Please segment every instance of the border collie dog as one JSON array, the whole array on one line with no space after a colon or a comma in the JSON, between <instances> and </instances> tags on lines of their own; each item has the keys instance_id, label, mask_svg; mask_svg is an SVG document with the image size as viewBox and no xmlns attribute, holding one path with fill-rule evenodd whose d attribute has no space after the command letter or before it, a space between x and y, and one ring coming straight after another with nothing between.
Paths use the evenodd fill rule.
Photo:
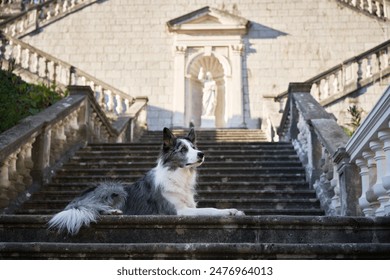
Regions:
<instances>
[{"instance_id":1,"label":"border collie dog","mask_svg":"<svg viewBox=\"0 0 390 280\"><path fill-rule=\"evenodd\" d=\"M136 182L128 187L119 182L111 181L101 182L97 186L87 190L68 204L63 211L53 216L49 223L49 229L56 229L60 232L67 230L72 235L77 234L83 225L88 226L92 222L96 222L100 215L114 214L135 215L197 215L232 216L245 215L242 211L235 209L196 208L196 203L194 199L197 175L196 168L204 162L205 156L195 145L195 132L192 128L186 137L175 137L167 127L163 129L163 142L159 157L157 161L157 165Z\"/></svg>"}]
</instances>

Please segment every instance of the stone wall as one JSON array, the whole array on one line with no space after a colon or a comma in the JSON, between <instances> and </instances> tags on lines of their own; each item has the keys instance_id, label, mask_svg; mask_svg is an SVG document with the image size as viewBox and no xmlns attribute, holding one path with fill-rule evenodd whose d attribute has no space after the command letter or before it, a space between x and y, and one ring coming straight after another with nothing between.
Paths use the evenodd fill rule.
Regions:
<instances>
[{"instance_id":1,"label":"stone wall","mask_svg":"<svg viewBox=\"0 0 390 280\"><path fill-rule=\"evenodd\" d=\"M258 127L259 119L263 121L271 112L272 122L277 123L279 106L269 98L264 97L279 94L287 89L289 82L301 82L331 67L388 39L389 24L364 15L340 5L335 0L244 0L240 1L202 0L191 1L181 0L148 1L144 0L108 0L88 7L46 27L40 33L22 38L27 42L51 54L76 66L133 96L149 96L148 120L149 128L155 130L172 124L174 67L173 35L168 32L165 22L206 6L223 9L247 19L252 23L249 32L245 37L245 54L243 58L243 84L246 106L246 122L252 128Z\"/></svg>"}]
</instances>

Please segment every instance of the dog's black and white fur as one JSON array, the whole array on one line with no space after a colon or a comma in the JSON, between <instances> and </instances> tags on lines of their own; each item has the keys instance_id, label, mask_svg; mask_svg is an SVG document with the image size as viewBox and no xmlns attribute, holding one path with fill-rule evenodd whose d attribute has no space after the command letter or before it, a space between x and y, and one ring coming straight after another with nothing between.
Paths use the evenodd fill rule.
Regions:
<instances>
[{"instance_id":1,"label":"dog's black and white fur","mask_svg":"<svg viewBox=\"0 0 390 280\"><path fill-rule=\"evenodd\" d=\"M204 153L197 149L195 145L195 132L193 128L186 137L175 137L167 127L163 129L163 143L156 167L152 169L135 183L129 186L125 186L121 183L108 181L100 183L97 187L89 189L69 203L63 211L55 215L49 222L49 229L57 228L60 232L66 230L72 235L77 234L83 225L87 226L92 222L96 222L100 214L150 215L212 215L216 216L233 215L244 215L244 213L235 209L196 208L196 203L194 199L197 175L196 167L200 166L204 160Z\"/></svg>"}]
</instances>

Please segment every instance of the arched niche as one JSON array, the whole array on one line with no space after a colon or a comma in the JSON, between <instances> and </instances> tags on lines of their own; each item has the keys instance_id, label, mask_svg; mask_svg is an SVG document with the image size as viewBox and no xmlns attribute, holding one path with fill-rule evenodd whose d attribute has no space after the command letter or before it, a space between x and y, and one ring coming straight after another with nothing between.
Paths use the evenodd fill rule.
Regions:
<instances>
[{"instance_id":1,"label":"arched niche","mask_svg":"<svg viewBox=\"0 0 390 280\"><path fill-rule=\"evenodd\" d=\"M185 83L186 93L185 102L186 106L185 111L185 122L187 123L192 122L197 127L226 127L226 97L227 93L226 89L231 77L231 68L228 60L224 57L218 54L212 53L208 55L204 53L200 53L189 58L186 68L186 79ZM199 78L199 74L202 69L205 73L210 72L216 84L216 105L214 117L214 121L202 117L203 83Z\"/></svg>"}]
</instances>

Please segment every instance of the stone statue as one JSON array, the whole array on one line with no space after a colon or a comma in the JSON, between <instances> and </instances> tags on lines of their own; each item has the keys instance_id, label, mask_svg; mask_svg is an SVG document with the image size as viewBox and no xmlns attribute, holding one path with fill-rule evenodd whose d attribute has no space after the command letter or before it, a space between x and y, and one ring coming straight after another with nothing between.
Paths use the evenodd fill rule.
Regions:
<instances>
[{"instance_id":1,"label":"stone statue","mask_svg":"<svg viewBox=\"0 0 390 280\"><path fill-rule=\"evenodd\" d=\"M204 79L204 74L203 69L201 66L199 73L198 78L203 84L202 110L202 116L206 116L207 117L211 116L215 116L215 111L217 103L216 83L212 78L212 74L209 72L206 73L206 77Z\"/></svg>"}]
</instances>

